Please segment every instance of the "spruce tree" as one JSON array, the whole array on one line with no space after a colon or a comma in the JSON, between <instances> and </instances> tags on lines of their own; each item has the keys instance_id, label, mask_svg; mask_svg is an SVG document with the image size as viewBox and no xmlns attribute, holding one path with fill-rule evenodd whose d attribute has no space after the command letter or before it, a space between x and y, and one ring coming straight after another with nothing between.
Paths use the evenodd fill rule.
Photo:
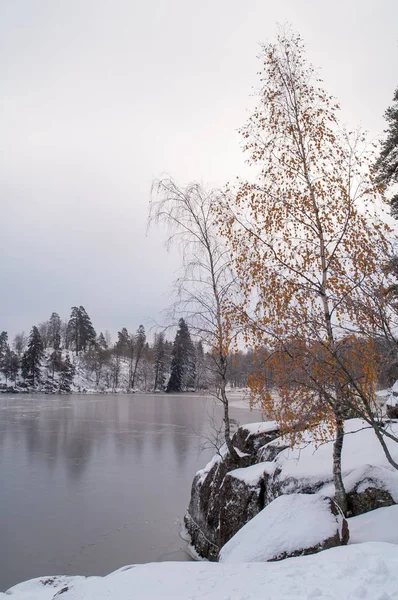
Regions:
<instances>
[{"instance_id":1,"label":"spruce tree","mask_svg":"<svg viewBox=\"0 0 398 600\"><path fill-rule=\"evenodd\" d=\"M195 387L196 370L195 365L195 349L191 339L188 327L184 319L182 317L179 321L179 327L177 331L173 346L170 378L166 390L168 392L181 392Z\"/></svg>"},{"instance_id":2,"label":"spruce tree","mask_svg":"<svg viewBox=\"0 0 398 600\"><path fill-rule=\"evenodd\" d=\"M29 338L27 349L22 358L21 368L24 379L29 379L33 385L40 380L40 369L41 363L44 353L43 344L37 327L33 325Z\"/></svg>"},{"instance_id":3,"label":"spruce tree","mask_svg":"<svg viewBox=\"0 0 398 600\"><path fill-rule=\"evenodd\" d=\"M389 127L385 132L386 137L382 144L380 156L376 162L375 166L378 176L379 182L385 187L398 183L398 87L393 95L393 103L386 111L384 115ZM391 198L391 210L393 215L398 218L398 193Z\"/></svg>"}]
</instances>

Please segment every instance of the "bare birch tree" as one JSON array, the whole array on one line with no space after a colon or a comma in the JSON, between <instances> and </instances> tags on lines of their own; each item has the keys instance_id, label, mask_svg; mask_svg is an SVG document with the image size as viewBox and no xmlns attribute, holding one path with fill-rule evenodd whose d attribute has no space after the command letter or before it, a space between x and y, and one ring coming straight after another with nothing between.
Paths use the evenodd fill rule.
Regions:
<instances>
[{"instance_id":1,"label":"bare birch tree","mask_svg":"<svg viewBox=\"0 0 398 600\"><path fill-rule=\"evenodd\" d=\"M215 396L223 403L224 436L231 458L237 463L239 457L232 443L229 410L229 402L226 390L228 361L234 338L229 321L224 312L224 305L233 293L235 281L230 268L229 255L221 241L216 225L216 216L212 209L213 204L217 203L218 191L205 191L199 184L192 184L180 189L172 179L163 179L154 182L153 191L158 199L151 203L149 224L162 223L169 227L168 247L175 243L179 244L183 259L183 274L176 282L178 298L173 308L178 317L182 315L189 321L191 331L203 342L211 357L212 364L211 368L216 384Z\"/></svg>"}]
</instances>

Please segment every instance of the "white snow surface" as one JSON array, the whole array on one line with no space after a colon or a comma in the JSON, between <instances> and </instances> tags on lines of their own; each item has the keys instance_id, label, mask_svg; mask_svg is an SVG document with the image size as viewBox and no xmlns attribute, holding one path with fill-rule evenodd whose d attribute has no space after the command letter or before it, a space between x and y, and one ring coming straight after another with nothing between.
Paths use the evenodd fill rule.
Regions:
<instances>
[{"instance_id":1,"label":"white snow surface","mask_svg":"<svg viewBox=\"0 0 398 600\"><path fill-rule=\"evenodd\" d=\"M365 542L386 542L398 545L398 505L394 505L387 507L383 507L358 516L347 519L350 533L349 544L357 544Z\"/></svg>"},{"instance_id":2,"label":"white snow surface","mask_svg":"<svg viewBox=\"0 0 398 600\"><path fill-rule=\"evenodd\" d=\"M281 478L291 477L305 481L310 484L314 484L332 480L332 459L333 445L332 441L323 444L316 448L310 433L307 439L292 449L286 449L278 455L273 464L282 470ZM363 468L365 464L375 467L381 467L389 473L389 481L398 487L398 472L389 465L381 446L372 429L360 419L352 419L345 422L345 433L342 456L342 471L345 478L356 469ZM398 461L398 444L390 439L384 438L394 460ZM398 436L398 422L389 424L390 431ZM269 444L274 445L284 444L283 438L279 438Z\"/></svg>"},{"instance_id":3,"label":"white snow surface","mask_svg":"<svg viewBox=\"0 0 398 600\"><path fill-rule=\"evenodd\" d=\"M242 425L242 429L249 432L249 436L258 434L271 432L273 431L277 431L281 428L276 421L264 421L266 422L253 423Z\"/></svg>"},{"instance_id":4,"label":"white snow surface","mask_svg":"<svg viewBox=\"0 0 398 600\"><path fill-rule=\"evenodd\" d=\"M388 406L392 407L396 407L398 403L398 394L395 395L391 394L387 399L386 403L384 403Z\"/></svg>"},{"instance_id":5,"label":"white snow surface","mask_svg":"<svg viewBox=\"0 0 398 600\"><path fill-rule=\"evenodd\" d=\"M249 486L256 486L261 479L263 478L264 474L269 474L273 473L275 466L270 462L263 462L248 467L235 469L229 472L228 475L233 477L242 481Z\"/></svg>"},{"instance_id":6,"label":"white snow surface","mask_svg":"<svg viewBox=\"0 0 398 600\"><path fill-rule=\"evenodd\" d=\"M5 594L0 594L0 600L52 600L56 594L67 587L66 591L56 596L55 600L142 600L318 600L342 600L364 598L371 600L395 600L398 596L398 547L390 544L377 542L334 548L315 555L288 559L277 563L228 564L206 563L154 563L125 567L105 577L90 577L86 579L69 577L54 578L54 584L42 585L43 578L29 581L14 587Z\"/></svg>"},{"instance_id":7,"label":"white snow surface","mask_svg":"<svg viewBox=\"0 0 398 600\"><path fill-rule=\"evenodd\" d=\"M302 494L292 494L276 498L238 531L223 547L220 552L219 561L225 563L254 562L263 562L281 557L285 553L292 553L314 547L333 536L340 530L342 517L337 517L331 513L328 500L318 495Z\"/></svg>"}]
</instances>

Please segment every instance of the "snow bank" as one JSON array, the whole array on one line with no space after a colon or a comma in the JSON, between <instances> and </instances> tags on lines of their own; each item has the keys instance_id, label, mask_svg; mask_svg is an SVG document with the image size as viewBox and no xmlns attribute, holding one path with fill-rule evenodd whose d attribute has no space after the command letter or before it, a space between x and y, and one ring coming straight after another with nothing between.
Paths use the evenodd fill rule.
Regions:
<instances>
[{"instance_id":1,"label":"snow bank","mask_svg":"<svg viewBox=\"0 0 398 600\"><path fill-rule=\"evenodd\" d=\"M318 495L298 494L294 494L279 497L269 504L231 538L221 549L219 558L220 562L234 563L245 562L264 562L321 546L324 541L336 538L336 542L330 545L338 545L343 517L334 515L331 511L331 501Z\"/></svg>"},{"instance_id":2,"label":"snow bank","mask_svg":"<svg viewBox=\"0 0 398 600\"><path fill-rule=\"evenodd\" d=\"M50 587L42 584L43 578L24 583L9 590L8 594L0 594L0 600L50 600L63 589L69 588L55 598L63 600L186 600L190 598L212 600L256 600L262 599L283 600L307 600L321 598L329 599L368 598L374 600L396 599L398 586L398 547L384 543L368 543L330 549L317 555L288 559L282 562L259 564L175 563L156 563L136 566L122 569L105 577L73 578L62 578Z\"/></svg>"},{"instance_id":3,"label":"snow bank","mask_svg":"<svg viewBox=\"0 0 398 600\"><path fill-rule=\"evenodd\" d=\"M398 545L398 505L385 507L357 516L347 519L350 533L350 544L356 544L366 542L386 542Z\"/></svg>"}]
</instances>

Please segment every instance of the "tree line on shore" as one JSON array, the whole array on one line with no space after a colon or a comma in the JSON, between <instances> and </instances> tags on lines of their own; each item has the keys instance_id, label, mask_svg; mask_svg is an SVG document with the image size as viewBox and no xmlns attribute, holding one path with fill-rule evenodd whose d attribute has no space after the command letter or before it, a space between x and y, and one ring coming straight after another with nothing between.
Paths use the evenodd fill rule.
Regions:
<instances>
[{"instance_id":1,"label":"tree line on shore","mask_svg":"<svg viewBox=\"0 0 398 600\"><path fill-rule=\"evenodd\" d=\"M134 390L178 392L210 389L213 382L209 367L210 357L204 349L202 341L193 341L186 320L180 318L173 343L167 339L164 331L155 333L152 342L148 342L144 326L140 325L134 334L123 327L117 334L117 340L113 343L109 331L97 333L84 306L72 307L69 321L62 320L58 313L53 312L48 320L33 326L29 336L23 332L16 334L11 345L6 331L0 332L0 372L7 383L18 383L21 387L41 389L53 392L70 392L77 372L85 383L80 385L82 389L91 381L94 389L130 391ZM253 364L253 352L238 351L230 361L229 369L231 386L241 388L245 386Z\"/></svg>"}]
</instances>

